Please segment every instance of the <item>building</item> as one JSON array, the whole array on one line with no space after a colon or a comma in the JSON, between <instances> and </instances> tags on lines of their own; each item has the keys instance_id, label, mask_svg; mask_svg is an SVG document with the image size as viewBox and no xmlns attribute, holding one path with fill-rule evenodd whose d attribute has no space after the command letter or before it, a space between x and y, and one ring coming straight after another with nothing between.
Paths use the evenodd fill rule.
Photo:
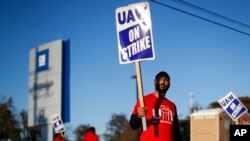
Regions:
<instances>
[{"instance_id":1,"label":"building","mask_svg":"<svg viewBox=\"0 0 250 141\"><path fill-rule=\"evenodd\" d=\"M228 115L222 108L217 108L213 109L204 109L191 114L190 119L191 117L190 121L191 133L190 132L191 141L229 141L230 133L230 124L233 124L233 121Z\"/></svg>"}]
</instances>

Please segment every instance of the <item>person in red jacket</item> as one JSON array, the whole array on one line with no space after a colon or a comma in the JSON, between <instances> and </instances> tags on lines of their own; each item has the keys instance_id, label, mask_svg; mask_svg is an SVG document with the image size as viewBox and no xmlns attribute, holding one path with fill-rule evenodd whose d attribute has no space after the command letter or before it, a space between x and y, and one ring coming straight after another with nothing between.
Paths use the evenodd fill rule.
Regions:
<instances>
[{"instance_id":1,"label":"person in red jacket","mask_svg":"<svg viewBox=\"0 0 250 141\"><path fill-rule=\"evenodd\" d=\"M94 127L90 127L86 132L83 137L82 140L83 141L100 141L98 136L95 132L95 128Z\"/></svg>"},{"instance_id":2,"label":"person in red jacket","mask_svg":"<svg viewBox=\"0 0 250 141\"><path fill-rule=\"evenodd\" d=\"M53 141L66 141L64 139L64 135L63 134L65 133L56 133L54 136Z\"/></svg>"},{"instance_id":3,"label":"person in red jacket","mask_svg":"<svg viewBox=\"0 0 250 141\"><path fill-rule=\"evenodd\" d=\"M141 107L138 100L131 115L130 121L130 125L132 129L137 129L141 127L142 123L141 118L145 116L146 117L147 125L147 130L142 132L140 136L140 141L182 141L182 140L179 123L177 113L177 109L175 103L174 103L165 97L166 93L168 90L170 86L170 78L168 74L164 71L160 71L155 77L154 83L155 87L155 91L145 96L144 97L144 107Z\"/></svg>"}]
</instances>

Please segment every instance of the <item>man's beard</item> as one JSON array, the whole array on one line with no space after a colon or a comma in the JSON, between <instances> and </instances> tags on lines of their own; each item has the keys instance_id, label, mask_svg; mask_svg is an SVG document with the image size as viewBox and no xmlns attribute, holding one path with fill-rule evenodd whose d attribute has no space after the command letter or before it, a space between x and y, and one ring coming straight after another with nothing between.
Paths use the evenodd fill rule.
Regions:
<instances>
[{"instance_id":1,"label":"man's beard","mask_svg":"<svg viewBox=\"0 0 250 141\"><path fill-rule=\"evenodd\" d=\"M160 88L160 84L157 84L155 87L156 91L158 91L160 95L161 96L165 96L166 93L168 89L168 86L164 87L165 88Z\"/></svg>"}]
</instances>

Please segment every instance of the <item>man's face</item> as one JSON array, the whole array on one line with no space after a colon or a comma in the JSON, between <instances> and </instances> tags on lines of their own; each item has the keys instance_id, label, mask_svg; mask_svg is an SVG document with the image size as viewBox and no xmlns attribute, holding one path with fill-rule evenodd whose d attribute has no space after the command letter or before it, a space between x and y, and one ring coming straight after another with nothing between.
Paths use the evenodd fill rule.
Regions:
<instances>
[{"instance_id":1,"label":"man's face","mask_svg":"<svg viewBox=\"0 0 250 141\"><path fill-rule=\"evenodd\" d=\"M169 83L170 84L168 79L165 77L161 77L155 81L155 89L160 93L164 93L165 94L169 87Z\"/></svg>"}]
</instances>

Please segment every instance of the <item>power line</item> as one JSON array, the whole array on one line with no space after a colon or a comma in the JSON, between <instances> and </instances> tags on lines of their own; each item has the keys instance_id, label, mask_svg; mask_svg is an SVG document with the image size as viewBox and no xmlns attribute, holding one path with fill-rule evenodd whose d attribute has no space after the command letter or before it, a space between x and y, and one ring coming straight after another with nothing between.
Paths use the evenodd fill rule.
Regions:
<instances>
[{"instance_id":1,"label":"power line","mask_svg":"<svg viewBox=\"0 0 250 141\"><path fill-rule=\"evenodd\" d=\"M219 14L205 9L200 7L184 1L182 0L171 0L173 1L180 4L184 5L197 10L208 14L214 16L218 18L220 18L229 22L242 26L246 28L250 29L250 26L244 23L238 21L231 18L229 18L225 16Z\"/></svg>"},{"instance_id":2,"label":"power line","mask_svg":"<svg viewBox=\"0 0 250 141\"><path fill-rule=\"evenodd\" d=\"M150 1L163 6L177 11L181 12L194 17L198 18L211 23L221 26L225 28L227 28L234 31L244 34L248 36L250 36L250 34L246 32L239 30L229 26L216 22L203 17L199 16L183 10L176 8L160 2L158 2L154 0L148 0Z\"/></svg>"}]
</instances>

